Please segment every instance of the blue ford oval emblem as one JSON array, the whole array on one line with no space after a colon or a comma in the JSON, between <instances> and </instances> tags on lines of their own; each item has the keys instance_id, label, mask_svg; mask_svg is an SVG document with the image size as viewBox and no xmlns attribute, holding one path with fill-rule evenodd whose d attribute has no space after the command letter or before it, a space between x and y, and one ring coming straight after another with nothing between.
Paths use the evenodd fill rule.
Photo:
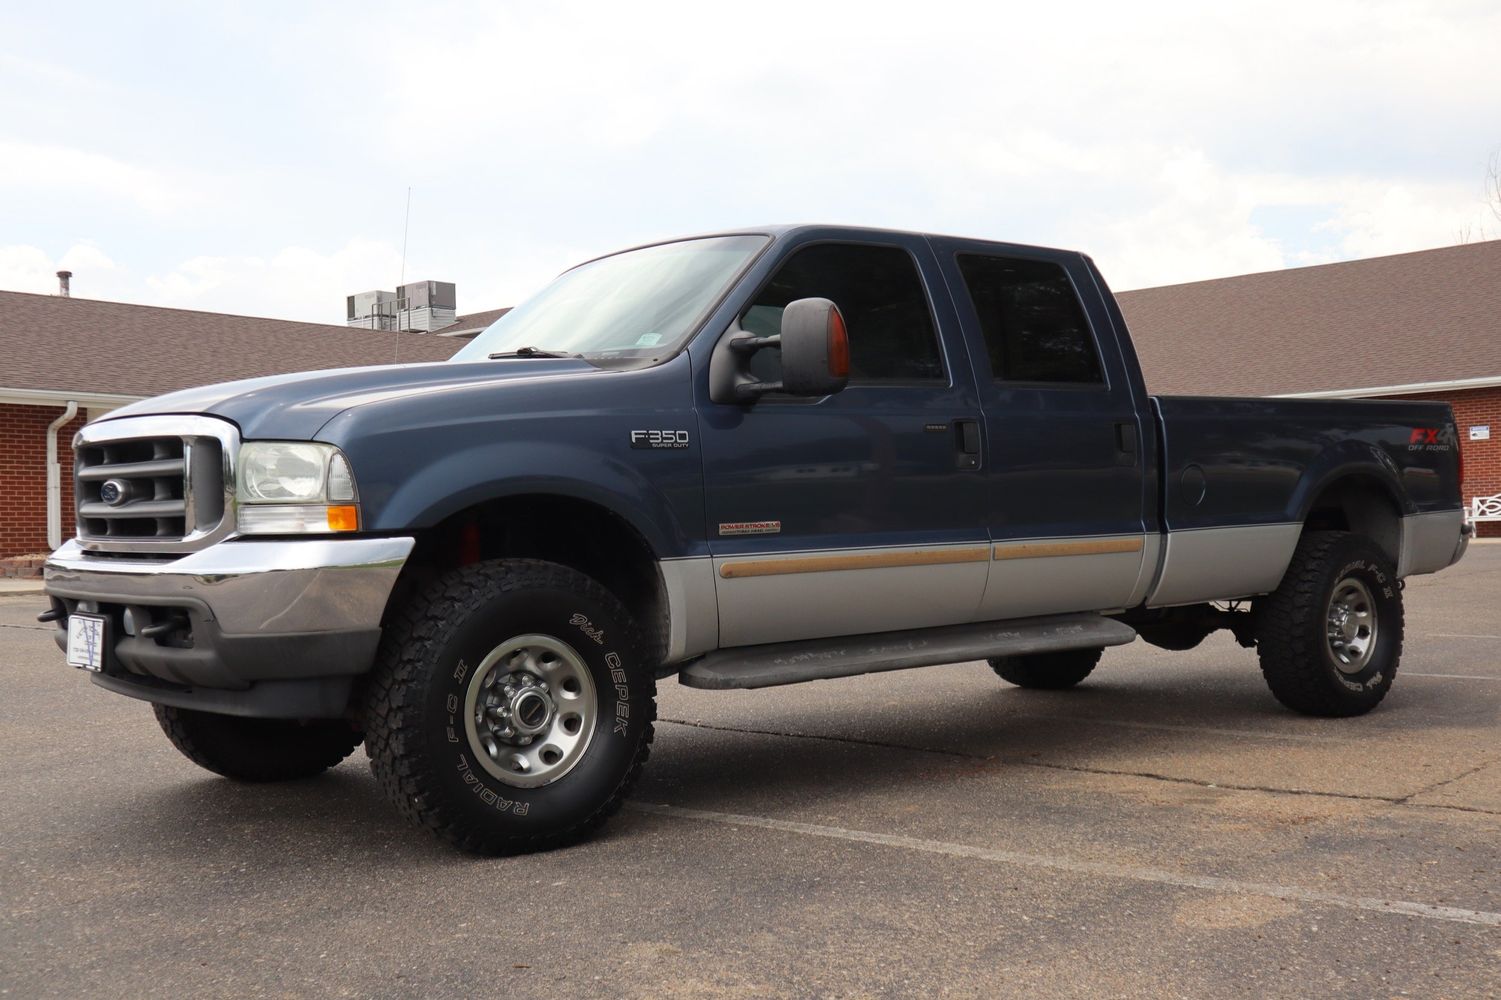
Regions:
<instances>
[{"instance_id":1,"label":"blue ford oval emblem","mask_svg":"<svg viewBox=\"0 0 1501 1000\"><path fill-rule=\"evenodd\" d=\"M102 484L100 491L100 500L106 504L113 506L117 506L123 502L126 496L125 484L117 480L111 479Z\"/></svg>"}]
</instances>

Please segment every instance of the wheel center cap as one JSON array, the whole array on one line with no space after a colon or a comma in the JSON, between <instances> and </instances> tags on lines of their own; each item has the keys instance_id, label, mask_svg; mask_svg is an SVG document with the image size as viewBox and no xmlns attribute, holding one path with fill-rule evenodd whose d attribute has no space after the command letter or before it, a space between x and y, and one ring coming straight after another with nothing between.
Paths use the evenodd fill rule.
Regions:
<instances>
[{"instance_id":1,"label":"wheel center cap","mask_svg":"<svg viewBox=\"0 0 1501 1000\"><path fill-rule=\"evenodd\" d=\"M550 722L554 709L552 702L546 693L533 688L526 688L514 695L509 706L512 723L519 733L526 735L534 735L546 729Z\"/></svg>"}]
</instances>

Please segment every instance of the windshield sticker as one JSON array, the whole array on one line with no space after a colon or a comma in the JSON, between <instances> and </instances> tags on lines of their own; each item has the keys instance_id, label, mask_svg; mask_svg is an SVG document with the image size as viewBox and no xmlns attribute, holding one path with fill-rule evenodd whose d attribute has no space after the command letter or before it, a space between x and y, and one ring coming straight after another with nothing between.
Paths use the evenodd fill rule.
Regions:
<instances>
[{"instance_id":1,"label":"windshield sticker","mask_svg":"<svg viewBox=\"0 0 1501 1000\"><path fill-rule=\"evenodd\" d=\"M647 333L640 336L637 340L635 346L642 347L647 347L654 346L660 343L662 339L662 335L658 333Z\"/></svg>"}]
</instances>

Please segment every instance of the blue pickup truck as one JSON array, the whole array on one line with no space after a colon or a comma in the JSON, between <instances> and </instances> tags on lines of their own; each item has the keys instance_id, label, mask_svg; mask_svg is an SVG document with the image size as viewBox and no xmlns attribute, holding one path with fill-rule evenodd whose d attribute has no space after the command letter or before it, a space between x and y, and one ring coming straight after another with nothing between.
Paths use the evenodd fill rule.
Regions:
<instances>
[{"instance_id":1,"label":"blue pickup truck","mask_svg":"<svg viewBox=\"0 0 1501 1000\"><path fill-rule=\"evenodd\" d=\"M402 813L465 850L492 853L551 846L585 836L620 806L647 758L658 681L733 690L980 659L1021 687L1062 688L1084 681L1107 647L1136 640L1186 650L1219 628L1256 650L1271 694L1295 712L1344 717L1371 711L1391 689L1403 642L1402 579L1456 563L1468 541L1454 415L1443 403L1151 397L1120 312L1095 264L1083 254L958 237L800 225L729 232L634 248L575 266L443 362L315 372L210 386L134 404L84 428L76 440L77 536L53 554L44 572L59 647L102 688L151 702L167 736L192 761L236 780L271 781L316 775L364 745L380 784Z\"/></svg>"}]
</instances>

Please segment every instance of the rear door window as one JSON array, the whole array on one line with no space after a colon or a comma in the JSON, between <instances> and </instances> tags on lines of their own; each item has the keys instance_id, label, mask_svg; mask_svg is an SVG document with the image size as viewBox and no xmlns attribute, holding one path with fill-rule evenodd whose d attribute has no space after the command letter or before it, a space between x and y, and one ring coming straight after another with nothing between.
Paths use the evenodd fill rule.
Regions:
<instances>
[{"instance_id":1,"label":"rear door window","mask_svg":"<svg viewBox=\"0 0 1501 1000\"><path fill-rule=\"evenodd\" d=\"M962 253L956 258L985 340L993 377L999 381L1080 385L1103 385L1104 378L1097 346L1075 290L1062 266L1052 262Z\"/></svg>"}]
</instances>

